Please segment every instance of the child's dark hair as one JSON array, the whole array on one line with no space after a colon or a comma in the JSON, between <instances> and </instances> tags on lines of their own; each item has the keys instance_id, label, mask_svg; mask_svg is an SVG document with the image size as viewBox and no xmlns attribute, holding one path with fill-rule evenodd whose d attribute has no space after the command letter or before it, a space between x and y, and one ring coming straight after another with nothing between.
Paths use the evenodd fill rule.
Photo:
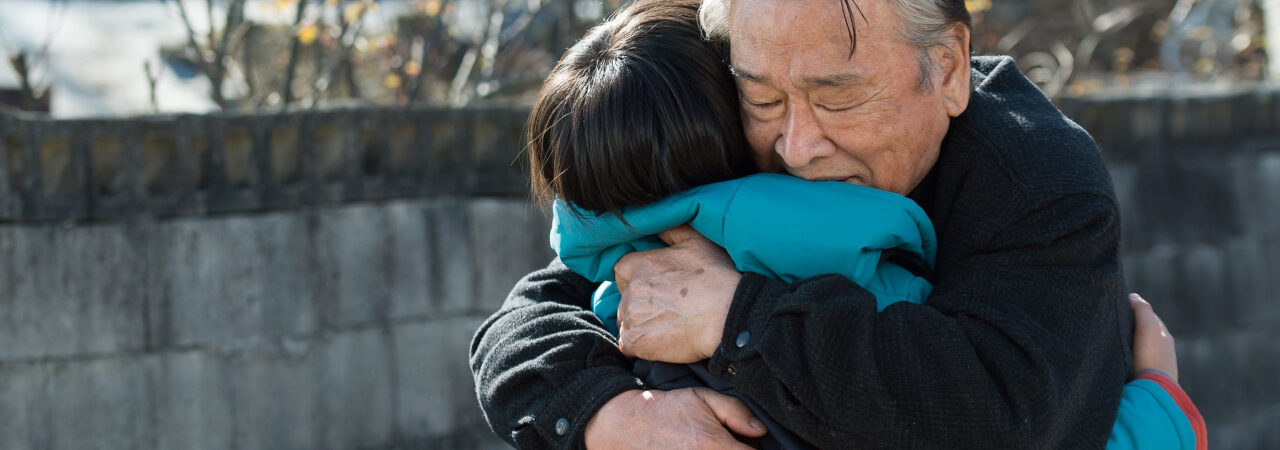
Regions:
<instances>
[{"instance_id":1,"label":"child's dark hair","mask_svg":"<svg viewBox=\"0 0 1280 450\"><path fill-rule=\"evenodd\" d=\"M716 48L704 40L697 22L698 0L639 0L593 30L566 52L547 79L532 110L528 125L532 191L537 198L546 201L557 196L593 213L619 212L622 207L646 204L700 185L744 176L757 171L754 159L743 135L735 83Z\"/></svg>"}]
</instances>

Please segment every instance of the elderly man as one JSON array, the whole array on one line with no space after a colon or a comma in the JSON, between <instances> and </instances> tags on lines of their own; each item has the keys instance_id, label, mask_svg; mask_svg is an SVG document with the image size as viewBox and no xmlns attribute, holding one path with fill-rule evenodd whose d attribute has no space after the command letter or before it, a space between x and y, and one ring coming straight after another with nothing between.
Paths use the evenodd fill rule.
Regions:
<instances>
[{"instance_id":1,"label":"elderly man","mask_svg":"<svg viewBox=\"0 0 1280 450\"><path fill-rule=\"evenodd\" d=\"M907 195L921 205L934 223L939 241L935 289L924 305L898 303L877 314L874 296L841 276L822 276L789 284L736 270L723 251L694 234L678 230L663 235L672 247L628 255L614 267L622 293L620 342L616 347L585 307L594 286L557 262L522 279L502 309L481 327L472 346L472 362L483 407L494 429L518 447L572 447L737 446L726 428L744 435L760 435L742 403L705 389L645 392L628 369L627 355L671 363L709 359L708 367L810 443L823 448L1100 448L1106 441L1130 364L1128 349L1133 316L1124 298L1118 255L1119 219L1112 187L1096 146L1084 131L1061 115L1007 58L969 58L969 17L961 0L707 0L701 17L708 38L729 42L730 68L738 80L747 139L767 167L811 180L841 180Z\"/></svg>"}]
</instances>

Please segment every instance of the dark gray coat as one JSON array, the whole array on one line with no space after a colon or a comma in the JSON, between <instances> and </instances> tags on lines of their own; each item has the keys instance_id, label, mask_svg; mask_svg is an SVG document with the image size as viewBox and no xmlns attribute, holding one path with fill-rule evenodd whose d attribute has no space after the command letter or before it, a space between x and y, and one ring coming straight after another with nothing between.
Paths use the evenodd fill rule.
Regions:
<instances>
[{"instance_id":1,"label":"dark gray coat","mask_svg":"<svg viewBox=\"0 0 1280 450\"><path fill-rule=\"evenodd\" d=\"M1096 145L1085 131L1064 117L1006 58L973 58L973 94L966 113L952 121L935 168L912 194L936 226L939 242L936 288L924 305L899 303L877 314L874 296L841 276L820 276L788 284L747 273L736 290L722 343L709 362L711 372L729 381L797 434L822 448L1103 448L1114 421L1122 387L1131 370L1129 351L1132 317L1125 295L1118 253L1120 222L1112 186ZM482 409L495 433L520 448L581 448L585 424L601 405L621 391L640 387L614 342L587 305L595 285L555 262L520 281L503 305L477 332L471 347L471 364ZM742 331L750 332L750 344L738 349L734 341Z\"/></svg>"}]
</instances>

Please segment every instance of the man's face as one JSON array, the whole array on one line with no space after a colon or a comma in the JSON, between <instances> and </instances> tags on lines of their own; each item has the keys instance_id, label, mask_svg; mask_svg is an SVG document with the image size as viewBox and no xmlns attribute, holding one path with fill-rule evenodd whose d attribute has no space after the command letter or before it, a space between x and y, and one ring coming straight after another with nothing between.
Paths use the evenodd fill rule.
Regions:
<instances>
[{"instance_id":1,"label":"man's face","mask_svg":"<svg viewBox=\"0 0 1280 450\"><path fill-rule=\"evenodd\" d=\"M910 192L924 177L935 162L950 119L941 86L923 93L918 89L919 76L918 50L899 35L899 20L884 0L859 0L865 19L854 9L857 33L856 53L849 59L850 43L839 0L736 0L731 15L731 62L738 81L746 135L764 170L781 170L809 180L839 180L903 194Z\"/></svg>"}]
</instances>

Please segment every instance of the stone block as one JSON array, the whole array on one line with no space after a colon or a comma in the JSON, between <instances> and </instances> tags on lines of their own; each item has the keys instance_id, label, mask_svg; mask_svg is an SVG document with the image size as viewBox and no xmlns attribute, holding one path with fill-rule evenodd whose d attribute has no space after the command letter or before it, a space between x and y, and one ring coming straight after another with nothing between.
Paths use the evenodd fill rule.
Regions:
<instances>
[{"instance_id":1,"label":"stone block","mask_svg":"<svg viewBox=\"0 0 1280 450\"><path fill-rule=\"evenodd\" d=\"M182 172L178 141L173 135L166 133L149 133L141 142L142 169L143 181L149 195L161 195L178 190L183 188L180 177Z\"/></svg>"},{"instance_id":2,"label":"stone block","mask_svg":"<svg viewBox=\"0 0 1280 450\"><path fill-rule=\"evenodd\" d=\"M1130 104L1128 113L1130 125L1126 138L1129 145L1140 145L1163 141L1166 133L1164 115L1167 105L1166 100L1147 97L1138 99Z\"/></svg>"},{"instance_id":3,"label":"stone block","mask_svg":"<svg viewBox=\"0 0 1280 450\"><path fill-rule=\"evenodd\" d=\"M1168 165L1154 164L1142 167L1140 186L1144 195L1141 199L1145 223L1158 224L1139 231L1152 234L1153 243L1192 242L1216 242L1239 235L1243 232L1242 217L1251 205L1242 205L1236 197L1232 184L1233 173L1222 157L1196 156L1180 158Z\"/></svg>"},{"instance_id":4,"label":"stone block","mask_svg":"<svg viewBox=\"0 0 1280 450\"><path fill-rule=\"evenodd\" d=\"M424 128L429 155L426 159L426 175L430 192L456 194L463 192L470 178L475 176L467 169L471 147L470 139L473 135L469 132L471 116L460 110L438 111L427 113Z\"/></svg>"},{"instance_id":5,"label":"stone block","mask_svg":"<svg viewBox=\"0 0 1280 450\"><path fill-rule=\"evenodd\" d=\"M316 341L297 340L285 346L292 351L279 352L261 349L240 354L229 362L231 369L233 427L235 431L231 448L247 450L302 449L329 448L323 441L323 413L319 399L324 394L321 383L322 353Z\"/></svg>"},{"instance_id":6,"label":"stone block","mask_svg":"<svg viewBox=\"0 0 1280 450\"><path fill-rule=\"evenodd\" d=\"M1280 428L1274 424L1280 423L1280 405L1264 409L1249 411L1237 411L1226 416L1222 416L1206 419L1209 442L1208 448L1216 450L1238 450L1271 449L1280 448Z\"/></svg>"},{"instance_id":7,"label":"stone block","mask_svg":"<svg viewBox=\"0 0 1280 450\"><path fill-rule=\"evenodd\" d=\"M239 126L228 128L224 139L223 158L227 183L229 188L235 189L248 187L255 183L256 173L253 156L254 146L252 130Z\"/></svg>"},{"instance_id":8,"label":"stone block","mask_svg":"<svg viewBox=\"0 0 1280 450\"><path fill-rule=\"evenodd\" d=\"M299 131L296 126L280 126L270 132L270 162L271 174L274 182L281 185L290 185L299 181L299 151L298 147Z\"/></svg>"},{"instance_id":9,"label":"stone block","mask_svg":"<svg viewBox=\"0 0 1280 450\"><path fill-rule=\"evenodd\" d=\"M1122 250L1126 252L1145 249L1149 245L1143 237L1142 216L1140 212L1140 199L1142 194L1138 187L1139 170L1133 162L1117 162L1111 161L1107 165L1115 190L1122 223Z\"/></svg>"},{"instance_id":10,"label":"stone block","mask_svg":"<svg viewBox=\"0 0 1280 450\"><path fill-rule=\"evenodd\" d=\"M1185 313L1184 320L1178 325L1197 330L1223 329L1233 325L1240 299L1235 296L1227 282L1228 257L1222 248L1215 245L1186 243L1181 250L1173 281L1179 286L1177 301L1181 303L1180 307Z\"/></svg>"},{"instance_id":11,"label":"stone block","mask_svg":"<svg viewBox=\"0 0 1280 450\"><path fill-rule=\"evenodd\" d=\"M1142 294L1144 298L1151 302L1163 321L1171 327L1181 326L1194 320L1192 313L1179 289L1178 283L1180 275L1177 269L1179 253L1177 247L1172 245L1159 245L1146 250L1126 252L1122 259L1127 280L1128 289Z\"/></svg>"},{"instance_id":12,"label":"stone block","mask_svg":"<svg viewBox=\"0 0 1280 450\"><path fill-rule=\"evenodd\" d=\"M148 269L142 244L146 231L132 230L119 224L100 224L69 227L30 225L10 225L0 226L0 276L0 286L4 286L4 295L0 295L0 361L7 359L118 352L143 348L145 344L146 284Z\"/></svg>"},{"instance_id":13,"label":"stone block","mask_svg":"<svg viewBox=\"0 0 1280 450\"><path fill-rule=\"evenodd\" d=\"M221 449L232 448L232 439L235 434L233 426L231 373L224 357L205 351L167 353L158 357L151 390L155 415L154 443L157 449Z\"/></svg>"},{"instance_id":14,"label":"stone block","mask_svg":"<svg viewBox=\"0 0 1280 450\"><path fill-rule=\"evenodd\" d=\"M208 175L210 183L207 190L206 205L209 212L227 213L257 210L263 208L267 164L269 137L260 131L264 125L263 118L224 116L207 116L207 130L210 140Z\"/></svg>"},{"instance_id":15,"label":"stone block","mask_svg":"<svg viewBox=\"0 0 1280 450\"><path fill-rule=\"evenodd\" d=\"M1275 275L1280 269L1280 237L1264 237L1259 240L1262 261L1259 268L1260 276L1253 278L1259 282L1258 290L1255 294L1261 303L1265 304L1273 311L1280 308L1280 302L1275 301L1280 298L1280 277ZM1276 323L1280 323L1280 319L1268 322L1263 321L1270 315L1263 315L1257 319L1257 323L1264 324L1274 327Z\"/></svg>"},{"instance_id":16,"label":"stone block","mask_svg":"<svg viewBox=\"0 0 1280 450\"><path fill-rule=\"evenodd\" d=\"M159 217L167 217L196 214L205 211L204 198L197 190L204 184L202 172L208 148L202 125L197 116L184 116L175 118L155 118L147 122L145 136L142 142L142 182L148 211Z\"/></svg>"},{"instance_id":17,"label":"stone block","mask_svg":"<svg viewBox=\"0 0 1280 450\"><path fill-rule=\"evenodd\" d=\"M345 331L331 336L324 342L322 370L320 374L320 393L318 404L324 417L321 422L322 442L326 448L381 448L394 440L395 413L394 404L398 399L394 397L394 349L389 331L382 329L365 329L356 331Z\"/></svg>"},{"instance_id":18,"label":"stone block","mask_svg":"<svg viewBox=\"0 0 1280 450\"><path fill-rule=\"evenodd\" d=\"M1268 134L1275 130L1271 126L1273 110L1272 97L1268 91L1259 90L1245 93L1232 101L1233 116L1238 118L1239 124L1239 135L1255 136Z\"/></svg>"},{"instance_id":19,"label":"stone block","mask_svg":"<svg viewBox=\"0 0 1280 450\"><path fill-rule=\"evenodd\" d=\"M53 421L49 448L66 449L147 449L155 447L150 438L154 430L152 409L154 359L141 357L133 358L126 357L50 364L48 371L49 378L45 392L48 412Z\"/></svg>"},{"instance_id":20,"label":"stone block","mask_svg":"<svg viewBox=\"0 0 1280 450\"><path fill-rule=\"evenodd\" d=\"M326 180L340 180L345 174L344 168L346 161L346 155L345 144L348 131L343 124L335 123L327 123L317 126L315 133L315 159L314 166L319 177Z\"/></svg>"},{"instance_id":21,"label":"stone block","mask_svg":"<svg viewBox=\"0 0 1280 450\"><path fill-rule=\"evenodd\" d=\"M1212 335L1200 337L1182 335L1176 330L1171 330L1178 339L1179 379L1181 385L1195 402L1208 424L1210 440L1215 439L1216 430L1225 425L1238 422L1235 418L1265 414L1280 405L1280 369L1280 348L1275 345L1280 336L1274 329L1257 331L1235 332L1218 331ZM1258 437L1262 429L1244 426L1238 440L1245 442Z\"/></svg>"},{"instance_id":22,"label":"stone block","mask_svg":"<svg viewBox=\"0 0 1280 450\"><path fill-rule=\"evenodd\" d=\"M1229 322L1216 330L1241 328L1250 329L1264 329L1280 324L1280 302L1275 301L1277 293L1274 289L1279 278L1274 275L1280 267L1280 259L1274 262L1268 261L1267 252L1270 250L1266 242L1254 236L1245 236L1227 241L1222 252L1226 255L1225 270L1227 288L1224 294L1227 300L1224 304L1225 313L1229 315ZM1280 246L1272 246L1276 250L1280 250Z\"/></svg>"},{"instance_id":23,"label":"stone block","mask_svg":"<svg viewBox=\"0 0 1280 450\"><path fill-rule=\"evenodd\" d=\"M476 311L487 313L497 310L516 282L529 272L545 266L554 256L548 243L549 220L538 207L525 200L479 198L469 202L469 213L471 217L471 236L475 259L477 294L474 307Z\"/></svg>"},{"instance_id":24,"label":"stone block","mask_svg":"<svg viewBox=\"0 0 1280 450\"><path fill-rule=\"evenodd\" d=\"M428 288L430 270L428 235L433 232L427 227L427 201L402 201L389 203L384 206L386 225L385 233L389 240L390 261L388 272L391 316L397 318L426 315L433 312L432 294Z\"/></svg>"},{"instance_id":25,"label":"stone block","mask_svg":"<svg viewBox=\"0 0 1280 450\"><path fill-rule=\"evenodd\" d=\"M1191 100L1184 96L1179 96L1170 99L1165 117L1167 134L1169 142L1179 142L1192 136L1192 127L1194 127L1193 109Z\"/></svg>"},{"instance_id":26,"label":"stone block","mask_svg":"<svg viewBox=\"0 0 1280 450\"><path fill-rule=\"evenodd\" d=\"M1250 215L1257 223L1256 228L1262 237L1280 240L1280 145L1272 151L1263 152L1258 154L1255 169L1258 186L1254 187L1254 191L1257 195L1257 203L1250 206Z\"/></svg>"},{"instance_id":27,"label":"stone block","mask_svg":"<svg viewBox=\"0 0 1280 450\"><path fill-rule=\"evenodd\" d=\"M90 188L91 201L89 215L96 218L115 218L136 215L139 208L145 206L140 203L143 193L140 139L136 126L127 123L115 128L104 126L87 126L83 133L91 139L88 152L90 163L89 176L92 181Z\"/></svg>"},{"instance_id":28,"label":"stone block","mask_svg":"<svg viewBox=\"0 0 1280 450\"><path fill-rule=\"evenodd\" d=\"M397 366L397 423L402 437L410 441L427 437L450 435L485 423L480 411L468 362L469 342L482 321L478 318L457 318L415 323L398 324L394 329Z\"/></svg>"},{"instance_id":29,"label":"stone block","mask_svg":"<svg viewBox=\"0 0 1280 450\"><path fill-rule=\"evenodd\" d=\"M314 230L306 215L275 213L266 215L173 220L161 223L151 240L150 265L155 275L150 278L151 334L155 346L165 346L270 340L283 335L311 333L318 328L315 300L320 289L312 272L311 236Z\"/></svg>"},{"instance_id":30,"label":"stone block","mask_svg":"<svg viewBox=\"0 0 1280 450\"><path fill-rule=\"evenodd\" d=\"M387 141L388 149L388 161L389 168L393 173L405 175L418 174L420 169L422 149L417 147L419 131L412 122L405 118L401 117L389 125Z\"/></svg>"},{"instance_id":31,"label":"stone block","mask_svg":"<svg viewBox=\"0 0 1280 450\"><path fill-rule=\"evenodd\" d=\"M21 182L24 175L19 170L22 164L21 159L21 139L11 134L20 132L15 130L14 120L0 113L0 218L9 219L15 219L21 216L21 206L20 195L23 187Z\"/></svg>"},{"instance_id":32,"label":"stone block","mask_svg":"<svg viewBox=\"0 0 1280 450\"><path fill-rule=\"evenodd\" d=\"M463 201L448 199L428 204L425 212L428 246L428 290L437 311L447 314L470 311L477 295L476 274L476 256L471 243L470 235L472 227L468 208Z\"/></svg>"},{"instance_id":33,"label":"stone block","mask_svg":"<svg viewBox=\"0 0 1280 450\"><path fill-rule=\"evenodd\" d=\"M43 196L47 198L56 198L78 194L82 187L75 165L76 161L73 141L67 138L57 137L50 137L45 139L40 148L40 154L42 174Z\"/></svg>"},{"instance_id":34,"label":"stone block","mask_svg":"<svg viewBox=\"0 0 1280 450\"><path fill-rule=\"evenodd\" d=\"M58 431L57 425L51 415L46 393L49 388L50 375L46 364L34 363L0 365L0 417L4 417L0 422L0 448L10 450L44 449L51 447L55 435Z\"/></svg>"},{"instance_id":35,"label":"stone block","mask_svg":"<svg viewBox=\"0 0 1280 450\"><path fill-rule=\"evenodd\" d=\"M1251 237L1237 237L1222 243L1185 243L1174 245L1162 245L1142 251L1128 251L1123 258L1129 289L1139 292L1151 302L1175 335L1190 333L1198 335L1243 327L1263 327L1280 319L1280 308L1270 296L1274 267L1267 259L1267 246Z\"/></svg>"},{"instance_id":36,"label":"stone block","mask_svg":"<svg viewBox=\"0 0 1280 450\"><path fill-rule=\"evenodd\" d=\"M316 274L324 287L319 292L324 323L339 327L375 321L388 317L390 305L391 240L387 232L385 218L379 205L351 205L316 212L317 228L314 244L316 255Z\"/></svg>"},{"instance_id":37,"label":"stone block","mask_svg":"<svg viewBox=\"0 0 1280 450\"><path fill-rule=\"evenodd\" d=\"M520 153L523 126L526 116L503 109L494 110L477 110L471 121L470 139L471 146L470 159L467 164L468 177L467 192L476 195L514 196L525 196L528 191L526 156Z\"/></svg>"}]
</instances>

